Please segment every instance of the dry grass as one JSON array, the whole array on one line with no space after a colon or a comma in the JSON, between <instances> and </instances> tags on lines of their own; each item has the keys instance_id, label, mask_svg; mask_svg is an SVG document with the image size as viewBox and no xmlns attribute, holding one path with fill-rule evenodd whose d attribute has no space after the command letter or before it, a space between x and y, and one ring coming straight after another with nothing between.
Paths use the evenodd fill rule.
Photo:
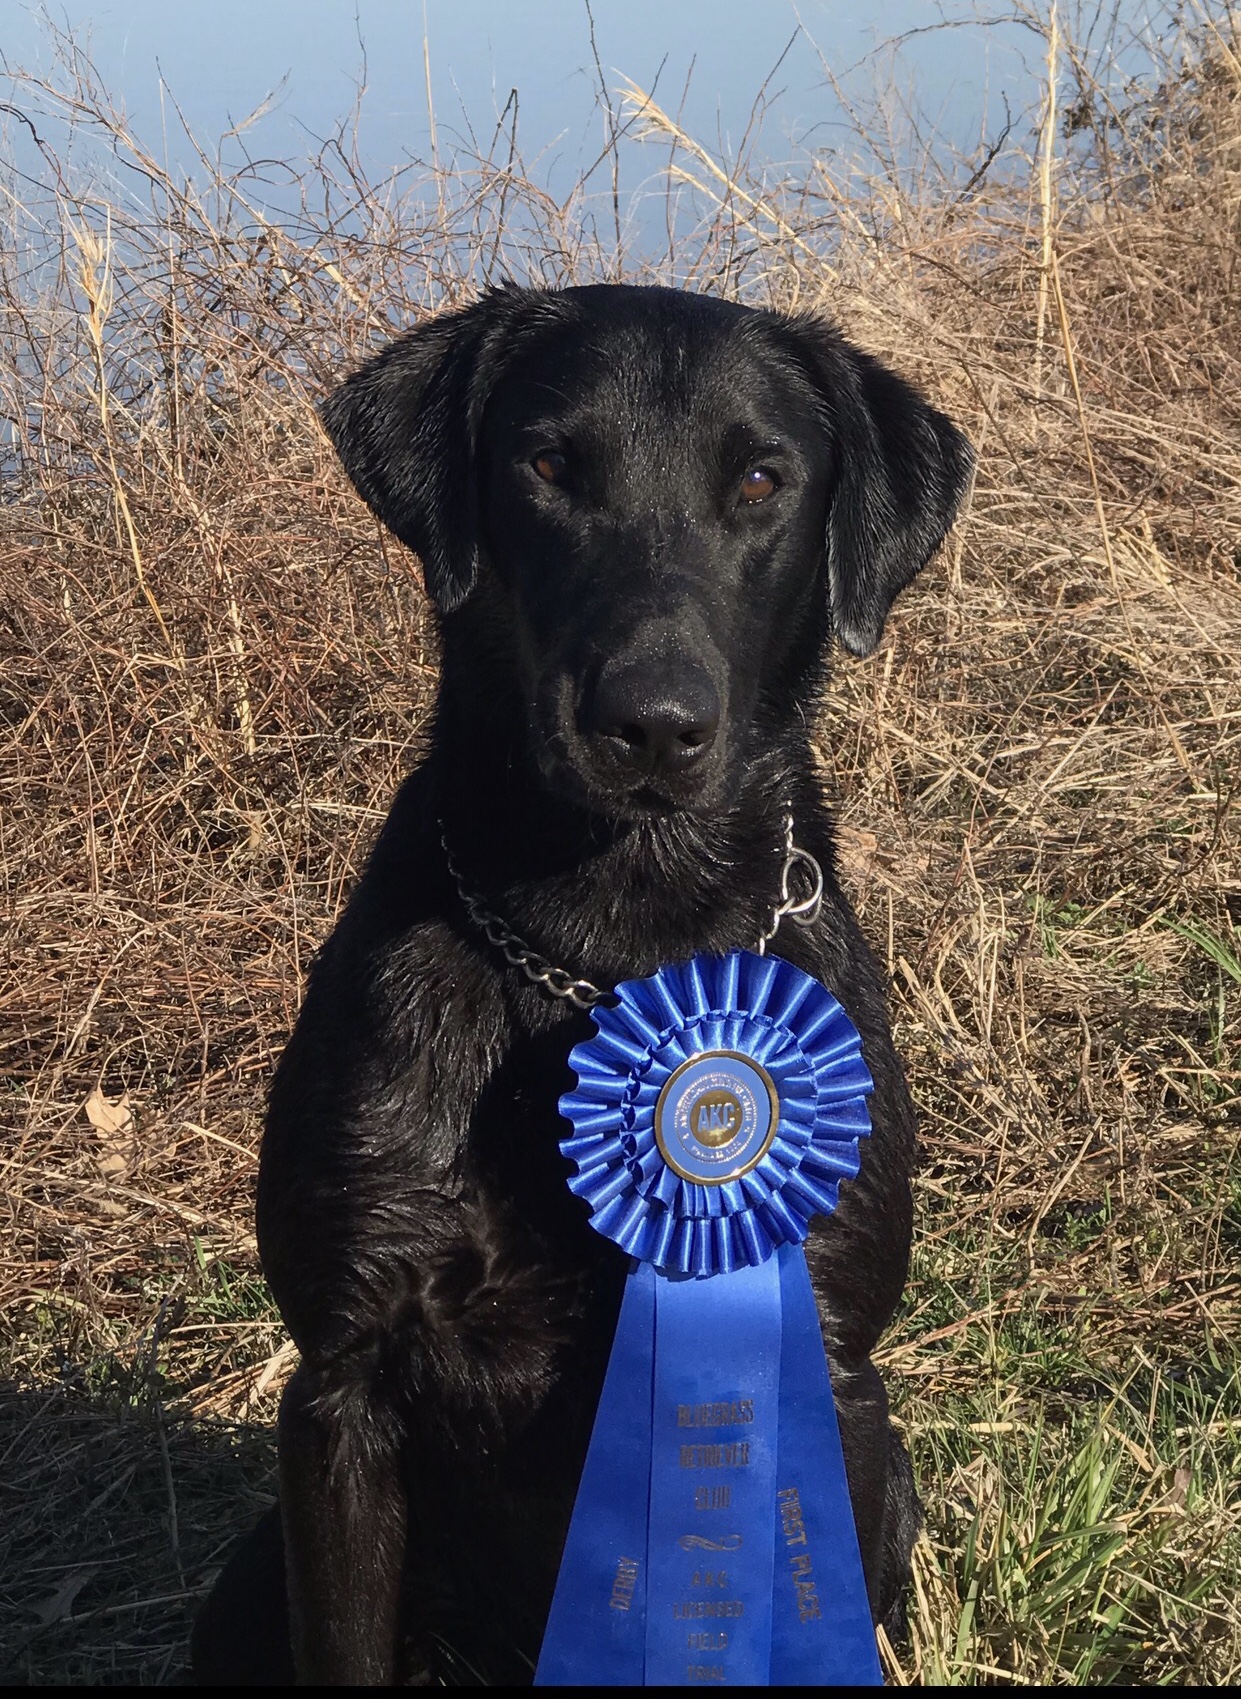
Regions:
<instances>
[{"instance_id":1,"label":"dry grass","mask_svg":"<svg viewBox=\"0 0 1241 1699\"><path fill-rule=\"evenodd\" d=\"M706 153L638 93L617 120L669 147L684 232L662 277L837 315L855 338L924 382L981 447L968 515L870 663L840 663L818 747L844 823L848 881L891 972L897 1029L924 1117L917 1266L885 1362L930 1506L910 1642L889 1663L894 1681L1220 1682L1241 1677L1238 1318L1241 1289L1241 869L1233 794L1241 767L1241 352L1241 29L1216 5L1162 82L1111 107L1071 40L1052 56L1072 143L1048 100L1042 146L1026 171L986 172L965 192L838 175L820 158L777 193ZM434 638L413 562L379 532L339 475L312 409L327 383L379 337L504 272L554 283L618 273L584 198L559 208L527 180L507 134L428 188L366 184L345 129L301 181L303 212L277 229L254 212L255 182L209 170L187 191L133 138L70 45L60 81L22 91L41 136L51 114L118 161L125 192L44 146L42 187L10 172L0 262L0 840L6 923L0 943L0 1084L6 1202L0 1292L5 1315L3 1662L22 1681L167 1680L180 1665L188 1613L225 1541L269 1487L266 1427L291 1358L257 1272L250 1216L263 1085L294 1018L306 958L328 930L399 776L412 761L435 677Z\"/></svg>"}]
</instances>

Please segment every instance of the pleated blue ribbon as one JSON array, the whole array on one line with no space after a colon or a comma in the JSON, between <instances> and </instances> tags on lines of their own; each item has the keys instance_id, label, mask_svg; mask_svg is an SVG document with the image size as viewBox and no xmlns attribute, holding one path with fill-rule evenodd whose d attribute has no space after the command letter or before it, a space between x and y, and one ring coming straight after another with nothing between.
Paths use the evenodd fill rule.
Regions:
<instances>
[{"instance_id":1,"label":"pleated blue ribbon","mask_svg":"<svg viewBox=\"0 0 1241 1699\"><path fill-rule=\"evenodd\" d=\"M592 1224L637 1259L628 1276L614 1343L535 1678L538 1685L879 1684L881 1679L817 1310L801 1246L813 1215L835 1209L840 1181L859 1172L858 1140L871 1130L865 1098L873 1088L855 1028L831 992L782 960L739 952L724 958L699 958L618 987L616 1008L594 1010L597 1035L571 1052L579 1085L560 1102L574 1129L561 1146L578 1168L569 1185L592 1207Z\"/></svg>"}]
</instances>

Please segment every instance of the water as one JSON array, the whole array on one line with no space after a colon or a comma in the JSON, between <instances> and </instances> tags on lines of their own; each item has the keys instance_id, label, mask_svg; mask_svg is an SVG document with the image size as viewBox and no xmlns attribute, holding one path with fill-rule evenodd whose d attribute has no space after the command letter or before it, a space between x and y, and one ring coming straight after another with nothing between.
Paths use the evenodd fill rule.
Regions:
<instances>
[{"instance_id":1,"label":"water","mask_svg":"<svg viewBox=\"0 0 1241 1699\"><path fill-rule=\"evenodd\" d=\"M339 133L373 180L433 156L446 163L513 146L526 175L560 200L605 148L609 123L600 86L614 107L623 76L647 90L716 156L776 175L808 151L853 157L860 148L847 108L883 106L897 166L962 173L1012 120L1008 146L1028 148L1040 101L1046 45L1035 27L1049 0L1028 7L1026 19L955 0L890 0L881 13L845 0L592 0L425 0L356 0L201 0L169 6L166 0L60 0L52 15L88 55L135 130L175 174L193 177L203 169L180 121L227 167L250 161L305 161ZM1154 0L1119 0L1119 4L1061 6L1077 36L1101 49L1109 38L1123 70L1139 71L1149 38L1168 27L1168 8ZM619 184L629 246L639 251L662 244L662 190L655 183L667 149L635 145L622 147ZM3 63L62 79L48 17L8 0L0 0ZM97 144L79 135L75 156L105 194L141 195L143 188ZM46 179L46 168L24 124L4 119L5 149L21 171ZM63 118L24 89L12 96L60 152L68 139ZM286 214L287 175L259 163L256 192L270 214ZM604 161L587 184L602 208L611 204L611 164Z\"/></svg>"}]
</instances>

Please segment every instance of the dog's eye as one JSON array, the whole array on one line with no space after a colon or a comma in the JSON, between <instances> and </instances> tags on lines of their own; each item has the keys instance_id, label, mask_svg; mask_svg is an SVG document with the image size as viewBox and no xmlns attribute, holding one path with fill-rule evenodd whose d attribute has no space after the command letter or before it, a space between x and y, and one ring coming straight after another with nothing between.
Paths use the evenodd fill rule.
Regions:
<instances>
[{"instance_id":1,"label":"dog's eye","mask_svg":"<svg viewBox=\"0 0 1241 1699\"><path fill-rule=\"evenodd\" d=\"M764 502L780 488L780 480L773 471L763 466L755 466L746 471L741 481L741 500L749 505Z\"/></svg>"},{"instance_id":2,"label":"dog's eye","mask_svg":"<svg viewBox=\"0 0 1241 1699\"><path fill-rule=\"evenodd\" d=\"M562 453L548 450L541 453L535 457L531 463L536 474L544 481L551 484L556 484L562 481L567 470L567 459Z\"/></svg>"}]
</instances>

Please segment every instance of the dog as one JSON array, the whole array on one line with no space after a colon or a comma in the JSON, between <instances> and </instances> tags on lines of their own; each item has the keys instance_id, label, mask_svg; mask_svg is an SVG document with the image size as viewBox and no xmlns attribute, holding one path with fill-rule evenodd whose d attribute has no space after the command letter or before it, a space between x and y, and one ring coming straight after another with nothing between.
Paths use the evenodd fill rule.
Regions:
<instances>
[{"instance_id":1,"label":"dog","mask_svg":"<svg viewBox=\"0 0 1241 1699\"><path fill-rule=\"evenodd\" d=\"M889 1029L882 981L834 873L833 834L809 746L830 643L863 657L875 649L894 599L936 551L962 500L973 458L963 434L904 381L823 322L663 288L600 285L551 292L508 285L403 334L330 395L321 414L350 479L380 520L418 555L439 620L443 663L427 756L402 786L346 911L312 967L306 1000L272 1086L257 1195L261 1262L301 1358L278 1416L279 1502L224 1569L195 1626L194 1670L207 1684L529 1683L535 1665L615 1325L628 1258L592 1229L559 1148L570 1049L592 1032L587 995L695 955L756 948L778 906L786 821L824 872L823 902L813 926L781 928L770 948L830 988L858 1027L875 1088L859 1174L806 1245L830 1366L867 1589L875 1621L896 1628L921 1511L871 1354L902 1293L910 1244L915 1118Z\"/></svg>"}]
</instances>

